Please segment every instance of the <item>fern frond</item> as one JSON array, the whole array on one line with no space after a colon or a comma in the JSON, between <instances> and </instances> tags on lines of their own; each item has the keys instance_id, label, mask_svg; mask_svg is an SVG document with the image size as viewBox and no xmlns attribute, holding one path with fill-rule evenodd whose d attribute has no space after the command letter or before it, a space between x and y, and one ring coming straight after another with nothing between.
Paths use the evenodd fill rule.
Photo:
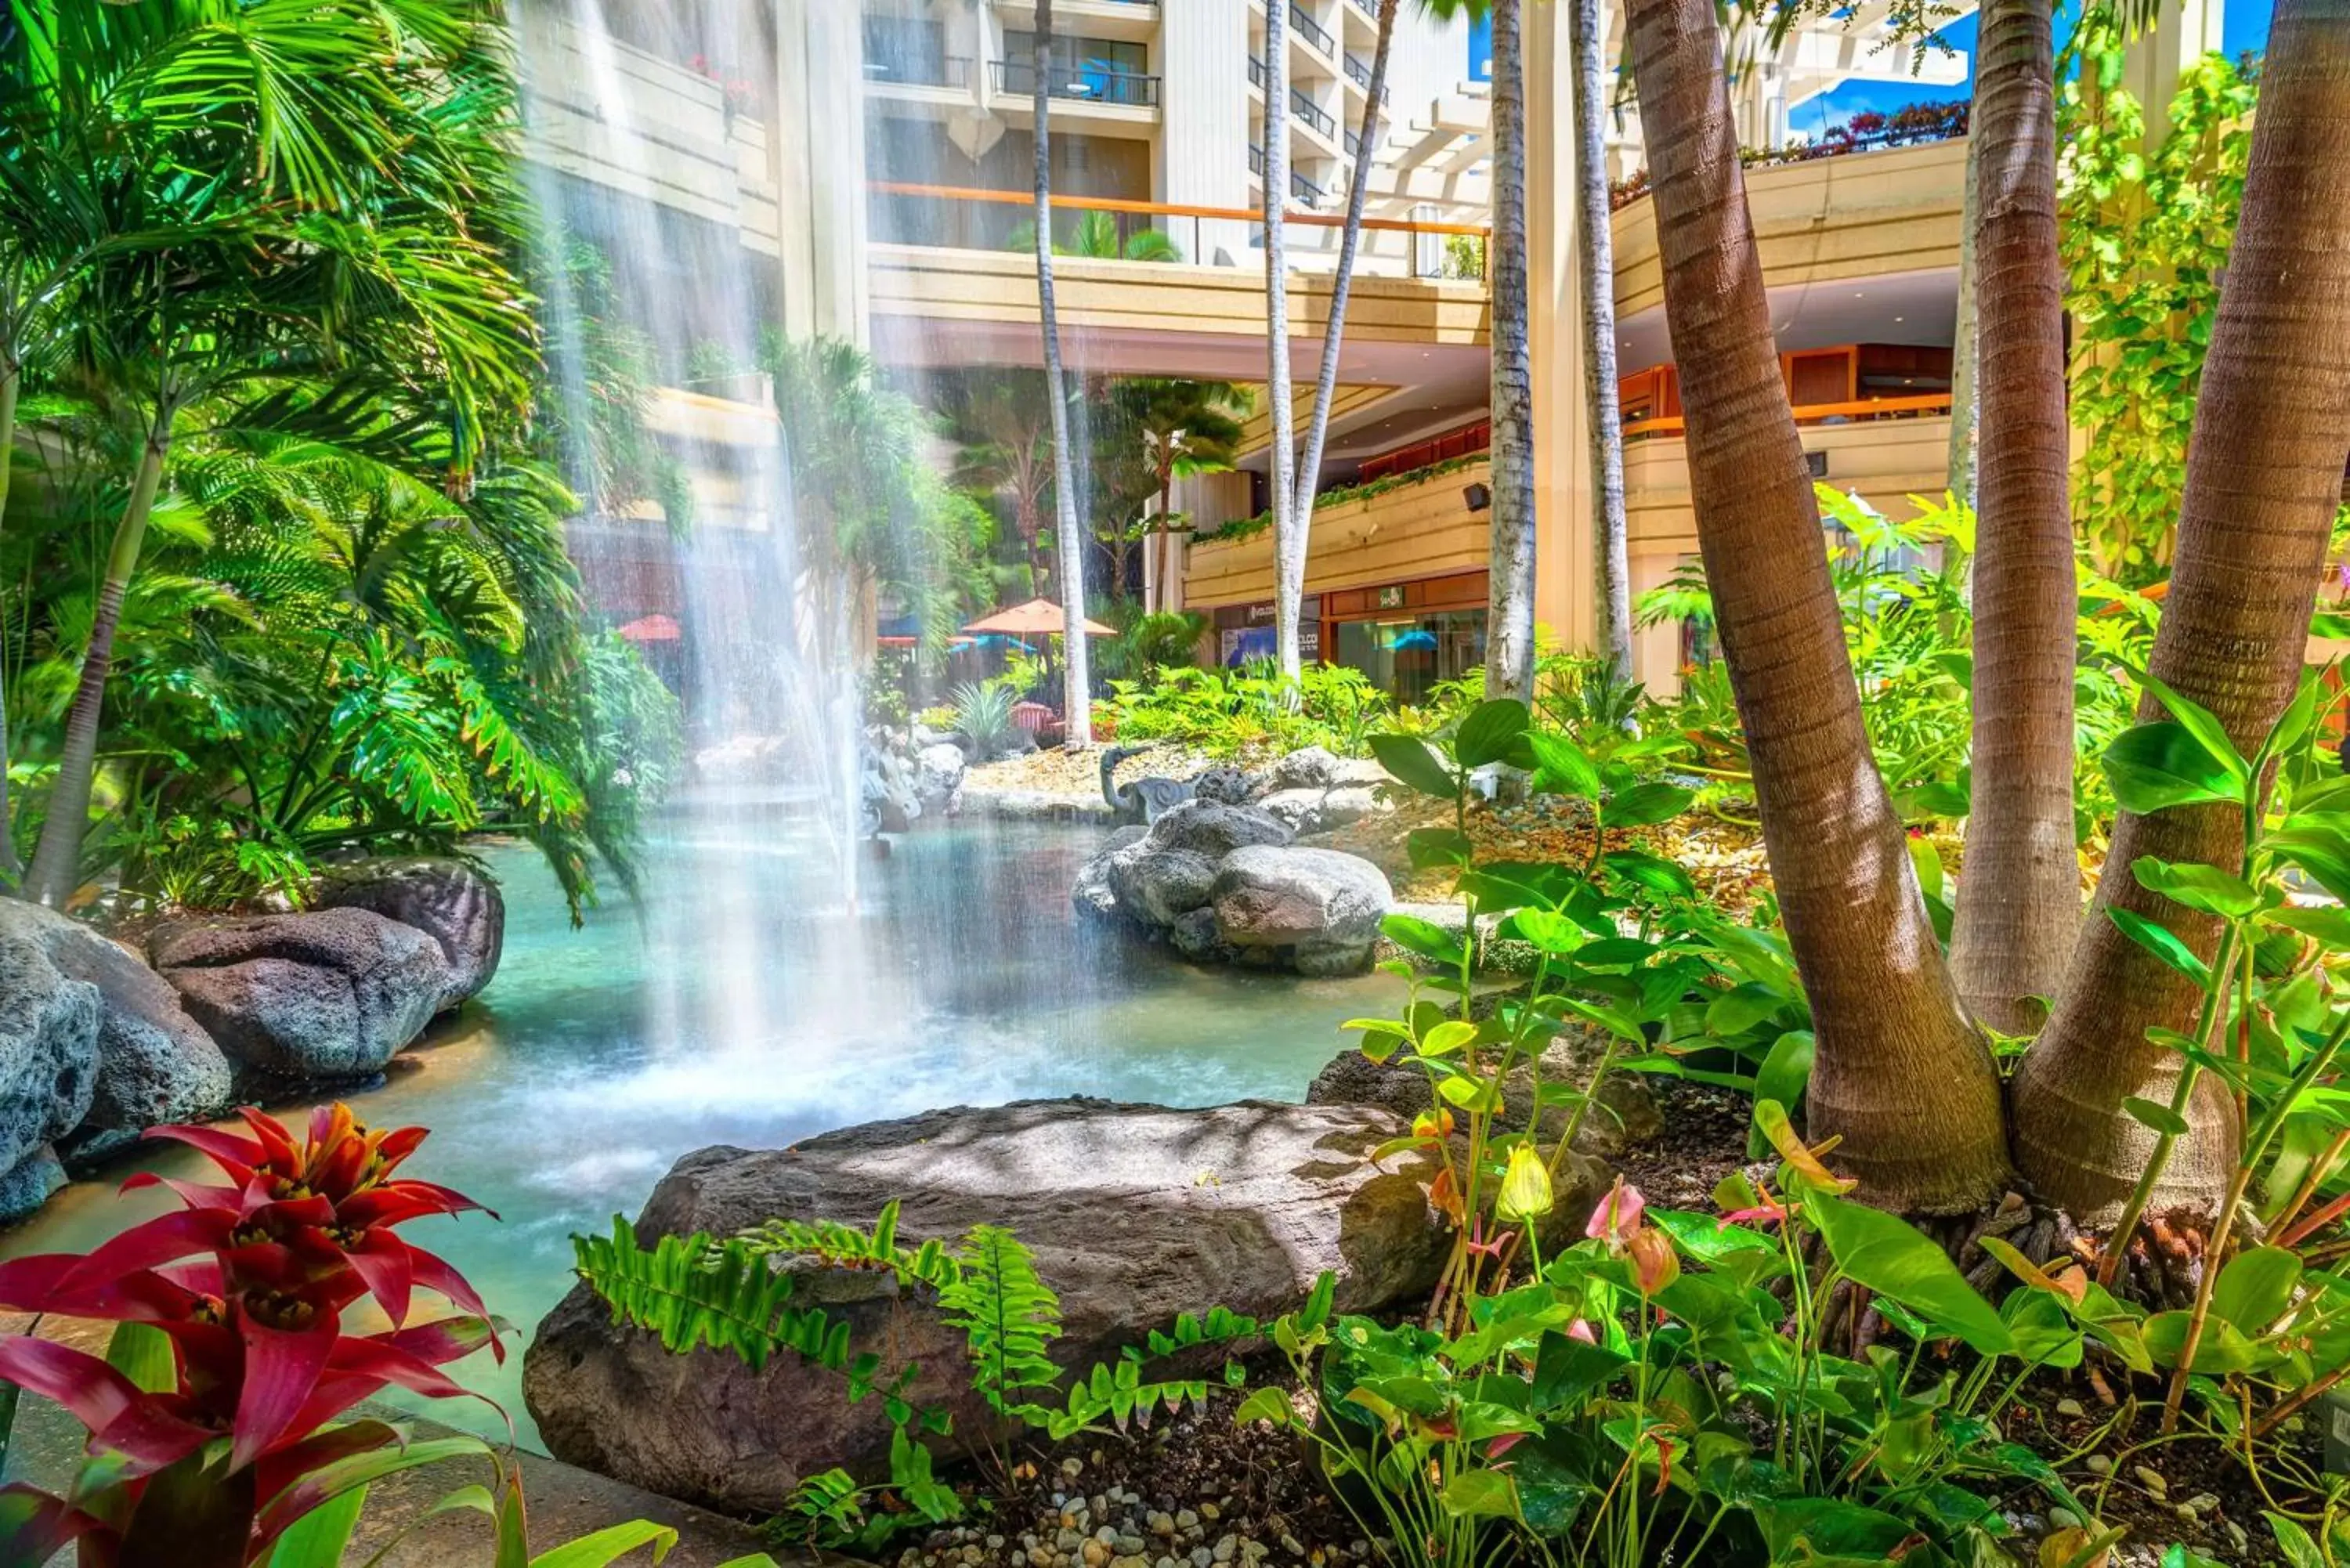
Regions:
<instances>
[{"instance_id":1,"label":"fern frond","mask_svg":"<svg viewBox=\"0 0 2350 1568\"><path fill-rule=\"evenodd\" d=\"M683 1354L703 1345L733 1353L756 1373L780 1351L788 1351L849 1376L853 1386L869 1381L871 1368L849 1355L849 1325L817 1308L791 1307L792 1279L739 1241L716 1244L708 1233L663 1237L650 1251L639 1244L630 1222L616 1215L610 1237L575 1237L576 1272L613 1311L614 1321L653 1332L670 1353Z\"/></svg>"},{"instance_id":2,"label":"fern frond","mask_svg":"<svg viewBox=\"0 0 2350 1568\"><path fill-rule=\"evenodd\" d=\"M1063 1373L1047 1354L1048 1342L1061 1334L1058 1298L1035 1272L1033 1254L1009 1230L983 1224L970 1231L957 1254L962 1278L940 1293L944 1323L964 1333L973 1369L973 1387L1000 1413L1012 1414L1013 1397L1022 1391L1055 1386Z\"/></svg>"},{"instance_id":3,"label":"fern frond","mask_svg":"<svg viewBox=\"0 0 2350 1568\"><path fill-rule=\"evenodd\" d=\"M962 1281L962 1263L935 1239L910 1250L895 1243L899 1204L893 1199L884 1207L870 1232L837 1221L772 1220L741 1233L739 1239L756 1251L816 1258L829 1266L856 1269L891 1269L904 1286L923 1286L942 1293Z\"/></svg>"}]
</instances>

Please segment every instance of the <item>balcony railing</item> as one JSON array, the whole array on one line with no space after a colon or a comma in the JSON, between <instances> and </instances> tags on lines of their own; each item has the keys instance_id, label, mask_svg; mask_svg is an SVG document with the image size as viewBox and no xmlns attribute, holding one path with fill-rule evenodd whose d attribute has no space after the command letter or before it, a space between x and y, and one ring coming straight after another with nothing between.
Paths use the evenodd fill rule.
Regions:
<instances>
[{"instance_id":1,"label":"balcony railing","mask_svg":"<svg viewBox=\"0 0 2350 1568\"><path fill-rule=\"evenodd\" d=\"M1294 4L1289 6L1288 16L1292 28L1311 46L1326 56L1338 54L1336 40L1299 6Z\"/></svg>"},{"instance_id":2,"label":"balcony railing","mask_svg":"<svg viewBox=\"0 0 2350 1568\"><path fill-rule=\"evenodd\" d=\"M1346 76L1367 92L1371 85L1372 70L1369 65L1352 53L1343 56L1342 64ZM1391 89L1382 83L1381 102L1384 107L1391 99Z\"/></svg>"},{"instance_id":3,"label":"balcony railing","mask_svg":"<svg viewBox=\"0 0 2350 1568\"><path fill-rule=\"evenodd\" d=\"M1318 206L1326 197L1326 192L1319 185L1293 170L1290 176L1290 192L1292 197L1303 201L1310 206Z\"/></svg>"},{"instance_id":4,"label":"balcony railing","mask_svg":"<svg viewBox=\"0 0 2350 1568\"><path fill-rule=\"evenodd\" d=\"M1160 77L1087 66L1066 67L1055 65L1047 79L1046 89L1053 98L1123 106L1154 108L1160 104ZM1037 84L1033 60L1003 59L992 62L994 90L1007 94L1033 97Z\"/></svg>"},{"instance_id":5,"label":"balcony railing","mask_svg":"<svg viewBox=\"0 0 2350 1568\"><path fill-rule=\"evenodd\" d=\"M1253 174L1261 177L1264 173L1265 151L1263 146L1256 144L1251 144L1248 150L1250 171Z\"/></svg>"},{"instance_id":6,"label":"balcony railing","mask_svg":"<svg viewBox=\"0 0 2350 1568\"><path fill-rule=\"evenodd\" d=\"M1250 84L1262 90L1266 87L1267 67L1263 59L1252 56L1248 61L1248 74Z\"/></svg>"},{"instance_id":7,"label":"balcony railing","mask_svg":"<svg viewBox=\"0 0 2350 1568\"><path fill-rule=\"evenodd\" d=\"M1334 118L1300 89L1293 88L1291 93L1291 105L1293 112L1306 124L1326 138L1335 139L1337 132L1337 124Z\"/></svg>"},{"instance_id":8,"label":"balcony railing","mask_svg":"<svg viewBox=\"0 0 2350 1568\"><path fill-rule=\"evenodd\" d=\"M881 58L868 57L863 64L868 82L910 86L922 86L963 88L970 87L972 60L969 57L911 57L901 56Z\"/></svg>"}]
</instances>

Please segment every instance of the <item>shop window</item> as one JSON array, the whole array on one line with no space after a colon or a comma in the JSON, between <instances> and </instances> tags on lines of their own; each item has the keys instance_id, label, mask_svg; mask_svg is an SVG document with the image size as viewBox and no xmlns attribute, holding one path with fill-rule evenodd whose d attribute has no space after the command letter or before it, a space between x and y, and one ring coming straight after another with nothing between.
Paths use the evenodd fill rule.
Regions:
<instances>
[{"instance_id":1,"label":"shop window","mask_svg":"<svg viewBox=\"0 0 2350 1568\"><path fill-rule=\"evenodd\" d=\"M1481 609L1437 611L1340 623L1336 628L1336 662L1358 670L1401 704L1421 704L1439 682L1456 679L1484 664L1487 613Z\"/></svg>"}]
</instances>

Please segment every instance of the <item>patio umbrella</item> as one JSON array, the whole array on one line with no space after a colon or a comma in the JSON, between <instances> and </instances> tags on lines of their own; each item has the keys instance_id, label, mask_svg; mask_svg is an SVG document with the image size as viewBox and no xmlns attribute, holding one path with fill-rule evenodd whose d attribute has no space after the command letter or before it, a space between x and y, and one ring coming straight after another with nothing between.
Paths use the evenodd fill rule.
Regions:
<instances>
[{"instance_id":1,"label":"patio umbrella","mask_svg":"<svg viewBox=\"0 0 2350 1568\"><path fill-rule=\"evenodd\" d=\"M633 643L644 644L681 640L681 632L678 623L667 615L654 612L618 628L618 636Z\"/></svg>"},{"instance_id":2,"label":"patio umbrella","mask_svg":"<svg viewBox=\"0 0 2350 1568\"><path fill-rule=\"evenodd\" d=\"M962 630L972 634L999 634L1019 637L1058 635L1065 631L1066 622L1063 607L1045 598L1039 597L993 614L967 625ZM1114 629L1087 618L1082 624L1087 636L1101 637L1117 635Z\"/></svg>"}]
</instances>

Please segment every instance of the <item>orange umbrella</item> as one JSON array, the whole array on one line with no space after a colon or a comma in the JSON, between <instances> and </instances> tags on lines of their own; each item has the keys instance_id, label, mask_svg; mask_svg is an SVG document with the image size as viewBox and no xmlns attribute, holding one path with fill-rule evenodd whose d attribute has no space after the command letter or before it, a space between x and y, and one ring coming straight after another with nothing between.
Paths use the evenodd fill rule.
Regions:
<instances>
[{"instance_id":1,"label":"orange umbrella","mask_svg":"<svg viewBox=\"0 0 2350 1568\"><path fill-rule=\"evenodd\" d=\"M637 643L647 643L681 640L681 631L677 622L667 615L654 612L619 628L618 635L623 639Z\"/></svg>"},{"instance_id":2,"label":"orange umbrella","mask_svg":"<svg viewBox=\"0 0 2350 1568\"><path fill-rule=\"evenodd\" d=\"M962 628L968 634L995 634L1019 637L1057 635L1066 632L1065 607L1045 598L1040 597L995 613ZM1118 635L1114 629L1087 618L1082 623L1087 635L1099 637Z\"/></svg>"}]
</instances>

